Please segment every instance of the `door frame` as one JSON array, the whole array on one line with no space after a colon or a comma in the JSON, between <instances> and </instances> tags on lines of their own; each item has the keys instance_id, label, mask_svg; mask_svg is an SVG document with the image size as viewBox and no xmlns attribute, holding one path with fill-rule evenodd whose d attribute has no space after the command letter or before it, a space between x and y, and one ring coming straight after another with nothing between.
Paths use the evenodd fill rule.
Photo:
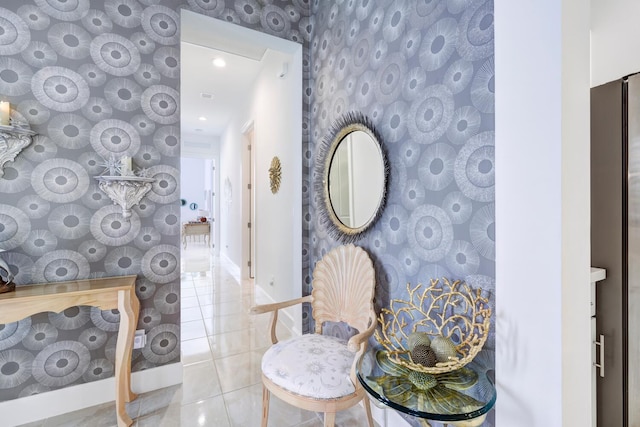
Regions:
<instances>
[{"instance_id":1,"label":"door frame","mask_svg":"<svg viewBox=\"0 0 640 427\"><path fill-rule=\"evenodd\" d=\"M256 225L255 173L256 133L254 120L250 119L242 128L244 144L242 160L243 178L243 207L242 211L243 221L243 228L246 223L246 229L243 233L243 243L242 278L255 279L256 257L256 238L255 223Z\"/></svg>"}]
</instances>

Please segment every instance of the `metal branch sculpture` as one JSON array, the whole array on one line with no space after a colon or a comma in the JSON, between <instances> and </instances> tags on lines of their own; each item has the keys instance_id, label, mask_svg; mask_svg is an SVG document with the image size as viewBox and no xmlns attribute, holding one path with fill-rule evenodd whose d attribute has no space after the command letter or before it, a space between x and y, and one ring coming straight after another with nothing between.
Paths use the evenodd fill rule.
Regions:
<instances>
[{"instance_id":1,"label":"metal branch sculpture","mask_svg":"<svg viewBox=\"0 0 640 427\"><path fill-rule=\"evenodd\" d=\"M481 289L472 289L465 283L457 280L452 283L444 277L441 286L439 279L431 279L429 286L421 290L422 284L413 287L407 283L408 300L396 299L391 300L389 308L383 308L378 319L382 330L376 330L374 338L387 350L389 361L413 370L432 374L452 371L460 368L471 362L486 342L490 326L491 309L488 298L484 296ZM451 339L454 343L458 357L451 360L436 363L434 367L428 367L415 362L412 358L408 343L409 334L421 331L433 337L442 336Z\"/></svg>"}]
</instances>

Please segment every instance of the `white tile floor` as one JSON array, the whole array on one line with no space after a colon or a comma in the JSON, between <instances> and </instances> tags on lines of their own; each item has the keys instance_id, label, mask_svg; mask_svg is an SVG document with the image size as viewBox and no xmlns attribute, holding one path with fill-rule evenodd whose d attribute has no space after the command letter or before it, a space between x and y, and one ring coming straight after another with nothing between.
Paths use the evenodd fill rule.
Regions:
<instances>
[{"instance_id":1,"label":"white tile floor","mask_svg":"<svg viewBox=\"0 0 640 427\"><path fill-rule=\"evenodd\" d=\"M253 284L247 280L241 283L230 274L224 263L212 255L203 244L190 244L182 254L182 325L181 329L183 374L183 384L141 395L127 407L128 414L134 419L134 427L192 426L239 427L259 426L261 418L262 390L260 375L261 356L270 344L267 331L269 315L252 316L247 313L252 305L263 302L256 295ZM29 424L30 427L73 426L116 426L115 404L109 403ZM322 427L322 415L297 409L271 396L269 427L290 427L295 426ZM364 410L358 405L350 410L339 413L336 422L338 427L355 427L367 425ZM291 333L283 328L279 333L279 338L286 338Z\"/></svg>"}]
</instances>

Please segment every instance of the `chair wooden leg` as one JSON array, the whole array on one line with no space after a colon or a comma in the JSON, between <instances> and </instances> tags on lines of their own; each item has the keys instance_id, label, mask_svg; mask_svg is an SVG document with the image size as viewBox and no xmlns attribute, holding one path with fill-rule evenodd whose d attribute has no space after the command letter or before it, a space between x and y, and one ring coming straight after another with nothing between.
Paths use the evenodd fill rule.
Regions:
<instances>
[{"instance_id":1,"label":"chair wooden leg","mask_svg":"<svg viewBox=\"0 0 640 427\"><path fill-rule=\"evenodd\" d=\"M370 427L374 427L374 424L371 410L370 401L368 397L369 396L365 396L363 400L364 404L365 411L367 416L368 426Z\"/></svg>"},{"instance_id":2,"label":"chair wooden leg","mask_svg":"<svg viewBox=\"0 0 640 427\"><path fill-rule=\"evenodd\" d=\"M334 427L335 421L335 412L325 412L324 415L324 427Z\"/></svg>"},{"instance_id":3,"label":"chair wooden leg","mask_svg":"<svg viewBox=\"0 0 640 427\"><path fill-rule=\"evenodd\" d=\"M269 408L270 397L270 393L266 386L263 385L263 399L262 418L261 427L267 427L268 422Z\"/></svg>"}]
</instances>

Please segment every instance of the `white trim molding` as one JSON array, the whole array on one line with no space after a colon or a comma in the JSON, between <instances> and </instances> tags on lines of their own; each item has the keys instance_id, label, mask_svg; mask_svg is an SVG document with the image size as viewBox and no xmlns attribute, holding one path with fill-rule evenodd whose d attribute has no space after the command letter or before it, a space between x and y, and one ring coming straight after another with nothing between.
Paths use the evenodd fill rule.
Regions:
<instances>
[{"instance_id":1,"label":"white trim molding","mask_svg":"<svg viewBox=\"0 0 640 427\"><path fill-rule=\"evenodd\" d=\"M225 267L228 271L231 276L240 284L242 279L241 278L241 271L239 266L233 262L229 256L226 253L220 252L220 257L225 263Z\"/></svg>"},{"instance_id":2,"label":"white trim molding","mask_svg":"<svg viewBox=\"0 0 640 427\"><path fill-rule=\"evenodd\" d=\"M14 426L33 422L109 402L115 401L115 377L82 384L8 401L0 402L0 411L2 415L0 425L5 426ZM182 383L182 363L176 363L155 368L132 373L132 388L135 393L144 393Z\"/></svg>"}]
</instances>

